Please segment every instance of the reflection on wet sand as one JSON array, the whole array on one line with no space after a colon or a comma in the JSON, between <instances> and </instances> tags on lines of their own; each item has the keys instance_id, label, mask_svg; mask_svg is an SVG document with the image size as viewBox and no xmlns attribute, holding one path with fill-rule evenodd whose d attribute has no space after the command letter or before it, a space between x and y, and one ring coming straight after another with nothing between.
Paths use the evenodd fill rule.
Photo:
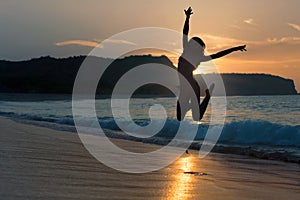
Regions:
<instances>
[{"instance_id":1,"label":"reflection on wet sand","mask_svg":"<svg viewBox=\"0 0 300 200\"><path fill-rule=\"evenodd\" d=\"M202 174L196 171L192 171L196 168L194 166L196 157L187 155L183 157L182 157L176 161L175 166L177 167L178 171L173 176L174 179L172 183L168 189L168 198L166 199L179 199L184 200L189 199L196 193L195 188L196 183L197 179L197 175L198 176Z\"/></svg>"}]
</instances>

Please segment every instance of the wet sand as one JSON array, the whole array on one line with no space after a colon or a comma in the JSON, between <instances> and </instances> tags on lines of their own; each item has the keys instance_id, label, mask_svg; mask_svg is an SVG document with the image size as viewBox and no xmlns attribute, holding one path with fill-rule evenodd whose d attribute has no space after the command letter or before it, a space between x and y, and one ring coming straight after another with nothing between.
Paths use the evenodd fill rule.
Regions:
<instances>
[{"instance_id":1,"label":"wet sand","mask_svg":"<svg viewBox=\"0 0 300 200\"><path fill-rule=\"evenodd\" d=\"M143 174L133 174L123 173L107 167L91 156L82 144L77 134L52 130L47 128L18 123L8 119L0 118L0 160L0 193L1 199L182 199L203 199L207 200L220 199L300 199L300 165L296 164L265 160L260 160L243 156L220 154L212 153L204 159L199 159L196 151L191 151L166 168L154 172ZM115 143L130 150L138 152L153 150L159 146L123 140L113 139Z\"/></svg>"}]
</instances>

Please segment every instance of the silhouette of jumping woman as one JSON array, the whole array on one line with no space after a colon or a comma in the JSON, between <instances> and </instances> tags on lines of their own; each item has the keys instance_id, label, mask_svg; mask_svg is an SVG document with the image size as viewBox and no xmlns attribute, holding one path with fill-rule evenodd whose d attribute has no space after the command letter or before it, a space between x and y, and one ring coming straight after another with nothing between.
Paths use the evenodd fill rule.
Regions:
<instances>
[{"instance_id":1,"label":"silhouette of jumping woman","mask_svg":"<svg viewBox=\"0 0 300 200\"><path fill-rule=\"evenodd\" d=\"M202 39L198 37L194 37L188 40L189 25L189 21L190 17L193 14L191 6L186 10L184 10L186 17L183 30L183 54L179 57L178 66L178 72L184 76L179 76L180 86L180 94L177 103L177 117L178 121L182 121L184 119L186 112L192 108L192 115L194 121L199 121L202 119L208 105L211 95L210 95L214 87L213 83L210 88L205 90L206 95L201 104L200 103L200 88L197 82L193 76L193 72L198 66L201 62L205 62L210 60L219 58L229 54L235 51L246 51L246 45L239 46L224 50L214 54L208 56L204 55L205 44ZM189 86L187 86L182 78L186 79L192 88L194 93L197 97L195 102L192 97L191 91L188 90ZM199 107L199 113L197 111Z\"/></svg>"}]
</instances>

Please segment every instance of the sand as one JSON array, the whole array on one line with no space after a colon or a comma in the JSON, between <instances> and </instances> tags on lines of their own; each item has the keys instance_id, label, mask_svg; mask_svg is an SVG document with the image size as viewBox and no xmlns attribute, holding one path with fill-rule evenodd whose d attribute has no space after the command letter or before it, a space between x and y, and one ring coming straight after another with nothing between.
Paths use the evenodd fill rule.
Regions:
<instances>
[{"instance_id":1,"label":"sand","mask_svg":"<svg viewBox=\"0 0 300 200\"><path fill-rule=\"evenodd\" d=\"M92 157L84 147L76 133L63 132L15 122L9 119L0 118L0 132L1 136L0 145L0 164L1 168L0 177L0 191L1 199L135 199L204 199L208 200L219 199L225 200L230 199L300 199L300 165L275 161L260 160L243 156L212 153L204 159L199 159L196 151L191 151L166 168L154 172L143 174L133 174L123 173L107 167ZM159 146L123 140L113 140L119 145L137 151L157 149ZM199 172L199 174L183 173L188 171Z\"/></svg>"}]
</instances>

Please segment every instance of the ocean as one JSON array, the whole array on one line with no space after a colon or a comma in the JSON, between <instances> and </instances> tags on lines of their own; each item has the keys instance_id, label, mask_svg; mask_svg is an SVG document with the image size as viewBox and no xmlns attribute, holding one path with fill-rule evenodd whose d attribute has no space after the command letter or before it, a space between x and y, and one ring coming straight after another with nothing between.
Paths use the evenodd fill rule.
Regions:
<instances>
[{"instance_id":1,"label":"ocean","mask_svg":"<svg viewBox=\"0 0 300 200\"><path fill-rule=\"evenodd\" d=\"M227 106L226 117L224 127L218 142L212 151L216 152L247 155L263 159L269 159L300 163L300 95L288 95L284 96L233 96L227 97ZM0 115L6 117L19 121L58 130L76 132L73 119L72 110L72 101L64 96L60 95L18 94L20 95L1 94L0 107ZM176 98L132 98L130 101L130 114L134 122L140 126L145 126L149 124L151 120L161 120L159 115L156 119L149 119L149 108L155 104L160 104L165 108L167 115L166 121L162 129L154 136L147 138L139 138L128 135L121 130L116 123L112 115L111 108L111 101L109 98L103 99L96 99L96 110L99 123L104 130L107 136L114 138L118 138L162 145L167 144L175 136L180 123L176 120ZM186 119L191 126L199 126L195 139L190 148L195 149L199 149L206 134L210 121L210 106L201 123L195 123L192 119L191 112L187 112ZM88 117L83 115L82 120ZM87 127L90 125L87 120ZM187 134L190 130L186 130Z\"/></svg>"}]
</instances>

